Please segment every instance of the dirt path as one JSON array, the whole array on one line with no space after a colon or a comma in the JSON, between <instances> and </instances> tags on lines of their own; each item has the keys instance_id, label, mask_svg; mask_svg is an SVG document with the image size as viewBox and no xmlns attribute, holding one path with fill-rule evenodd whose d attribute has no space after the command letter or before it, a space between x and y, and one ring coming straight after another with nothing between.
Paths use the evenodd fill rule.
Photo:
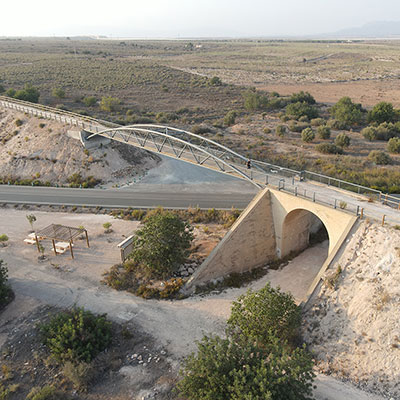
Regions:
<instances>
[{"instance_id":1,"label":"dirt path","mask_svg":"<svg viewBox=\"0 0 400 400\"><path fill-rule=\"evenodd\" d=\"M109 317L118 322L133 321L154 337L160 345L166 348L171 356L171 361L176 367L178 360L195 349L194 341L200 339L205 334L223 334L226 319L229 315L231 302L248 288L230 289L221 294L204 297L193 297L180 301L166 301L144 300L127 293L115 291L99 284L102 272L118 261L119 255L116 245L122 236L130 233L137 226L136 222L113 220L108 216L101 215L34 212L39 220L35 223L41 226L56 221L63 224L84 225L89 231L91 239L91 249L86 249L83 242L76 245L75 250L76 258L73 262L67 254L56 258L49 253L49 260L45 262L38 262L36 249L21 242L30 229L25 217L27 212L9 209L0 209L1 233L7 233L11 240L8 247L0 248L0 258L7 262L9 268L10 282L18 298L22 296L27 300L26 309L17 312L28 312L37 302L57 306L68 307L74 305L82 306L96 313L107 313ZM306 251L281 271L271 271L259 281L251 285L256 289L262 287L268 279L274 285L279 285L285 290L291 290L298 300L303 296L307 287L307 282L313 279L326 255L326 242ZM370 397L329 377L318 378L318 400L329 399L379 400L379 397ZM114 233L108 235L103 233L102 224L107 221L112 221Z\"/></svg>"}]
</instances>

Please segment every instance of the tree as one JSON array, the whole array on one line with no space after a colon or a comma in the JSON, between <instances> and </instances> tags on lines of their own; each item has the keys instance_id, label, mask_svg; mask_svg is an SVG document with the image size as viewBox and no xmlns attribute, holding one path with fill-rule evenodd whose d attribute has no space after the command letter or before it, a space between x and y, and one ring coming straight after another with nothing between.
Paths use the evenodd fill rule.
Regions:
<instances>
[{"instance_id":1,"label":"tree","mask_svg":"<svg viewBox=\"0 0 400 400\"><path fill-rule=\"evenodd\" d=\"M133 240L133 249L129 257L138 265L142 267L154 277L169 277L185 260L189 254L189 250L193 239L192 228L188 223L181 220L178 216L171 213L160 210L150 215L145 219L143 228L138 230Z\"/></svg>"},{"instance_id":2,"label":"tree","mask_svg":"<svg viewBox=\"0 0 400 400\"><path fill-rule=\"evenodd\" d=\"M344 133L340 133L342 134L338 134L335 140L335 145L342 148L346 148L350 146L350 141L351 143L350 137Z\"/></svg>"},{"instance_id":3,"label":"tree","mask_svg":"<svg viewBox=\"0 0 400 400\"><path fill-rule=\"evenodd\" d=\"M248 90L243 94L244 100L244 105L247 110L250 111L260 110L265 108L268 102L268 98L267 96L260 93L255 90Z\"/></svg>"},{"instance_id":4,"label":"tree","mask_svg":"<svg viewBox=\"0 0 400 400\"><path fill-rule=\"evenodd\" d=\"M112 112L116 111L121 103L119 99L109 96L107 97L102 97L102 98L100 102L100 107L103 111Z\"/></svg>"},{"instance_id":5,"label":"tree","mask_svg":"<svg viewBox=\"0 0 400 400\"><path fill-rule=\"evenodd\" d=\"M374 106L372 110L369 111L368 116L368 121L371 122L376 122L380 124L384 122L393 122L395 117L395 111L392 104L387 102L380 102Z\"/></svg>"},{"instance_id":6,"label":"tree","mask_svg":"<svg viewBox=\"0 0 400 400\"><path fill-rule=\"evenodd\" d=\"M271 287L270 283L267 283L265 287L258 291L254 292L250 290L244 295L239 296L237 300L233 302L230 318L228 320L228 330L242 334L255 341L260 345L264 346L268 345L270 336L278 337L283 342L293 343L297 337L301 319L300 309L295 303L292 295L282 292L279 287L275 289Z\"/></svg>"},{"instance_id":7,"label":"tree","mask_svg":"<svg viewBox=\"0 0 400 400\"><path fill-rule=\"evenodd\" d=\"M52 91L52 93L53 97L57 97L57 98L61 99L65 98L65 94L66 94L64 89L60 88L54 88Z\"/></svg>"},{"instance_id":8,"label":"tree","mask_svg":"<svg viewBox=\"0 0 400 400\"><path fill-rule=\"evenodd\" d=\"M38 89L29 84L26 84L24 88L25 89L19 90L15 93L13 97L17 99L26 101L34 103L38 103L40 95L40 93Z\"/></svg>"},{"instance_id":9,"label":"tree","mask_svg":"<svg viewBox=\"0 0 400 400\"><path fill-rule=\"evenodd\" d=\"M286 114L289 118L298 120L299 119L304 116L305 116L310 120L314 118L317 118L319 114L317 109L314 107L305 102L295 102L297 103L292 103L287 106L286 109Z\"/></svg>"},{"instance_id":10,"label":"tree","mask_svg":"<svg viewBox=\"0 0 400 400\"><path fill-rule=\"evenodd\" d=\"M368 157L371 161L378 165L387 165L392 163L392 160L390 156L386 153L382 151L377 150L373 150L369 153Z\"/></svg>"},{"instance_id":11,"label":"tree","mask_svg":"<svg viewBox=\"0 0 400 400\"><path fill-rule=\"evenodd\" d=\"M312 128L306 128L302 131L301 135L302 141L308 143L314 140L315 136L315 134Z\"/></svg>"},{"instance_id":12,"label":"tree","mask_svg":"<svg viewBox=\"0 0 400 400\"><path fill-rule=\"evenodd\" d=\"M387 146L387 150L392 153L400 153L400 138L396 138L398 137L394 138L391 138L388 142Z\"/></svg>"},{"instance_id":13,"label":"tree","mask_svg":"<svg viewBox=\"0 0 400 400\"><path fill-rule=\"evenodd\" d=\"M361 104L357 104L353 103L350 97L342 97L332 108L331 106L330 112L333 117L340 122L350 126L359 124L361 122L363 115Z\"/></svg>"},{"instance_id":14,"label":"tree","mask_svg":"<svg viewBox=\"0 0 400 400\"><path fill-rule=\"evenodd\" d=\"M83 103L88 107L91 107L95 105L96 105L97 101L97 98L93 96L88 96L90 97L86 97L83 99Z\"/></svg>"},{"instance_id":15,"label":"tree","mask_svg":"<svg viewBox=\"0 0 400 400\"><path fill-rule=\"evenodd\" d=\"M35 215L33 214L30 214L26 215L26 217L31 226L32 231L33 229L33 223L37 220Z\"/></svg>"},{"instance_id":16,"label":"tree","mask_svg":"<svg viewBox=\"0 0 400 400\"><path fill-rule=\"evenodd\" d=\"M321 139L329 139L331 134L331 131L329 127L325 125L322 125L318 127L317 130L318 137Z\"/></svg>"},{"instance_id":17,"label":"tree","mask_svg":"<svg viewBox=\"0 0 400 400\"><path fill-rule=\"evenodd\" d=\"M235 124L235 120L237 116L237 115L236 111L232 110L225 115L224 119L224 123L226 126L230 126Z\"/></svg>"},{"instance_id":18,"label":"tree","mask_svg":"<svg viewBox=\"0 0 400 400\"><path fill-rule=\"evenodd\" d=\"M292 351L280 345L279 340L275 338L269 345L268 349L262 348L253 343L242 338L205 337L197 344L198 350L197 354L191 354L184 362L181 372L183 379L176 385L179 392L187 398L193 400L255 400L259 399L270 400L301 400L312 399L312 383L314 376L312 369L313 364L311 358L303 348Z\"/></svg>"}]
</instances>

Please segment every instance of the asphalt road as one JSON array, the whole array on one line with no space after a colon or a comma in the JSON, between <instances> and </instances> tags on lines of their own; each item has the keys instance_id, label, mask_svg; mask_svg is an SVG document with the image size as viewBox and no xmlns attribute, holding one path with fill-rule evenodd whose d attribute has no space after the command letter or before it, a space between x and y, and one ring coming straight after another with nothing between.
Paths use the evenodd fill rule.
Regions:
<instances>
[{"instance_id":1,"label":"asphalt road","mask_svg":"<svg viewBox=\"0 0 400 400\"><path fill-rule=\"evenodd\" d=\"M169 191L151 192L141 189L137 190L85 189L56 188L0 185L0 203L37 204L75 206L98 206L114 208L126 207L139 208L145 208L161 206L168 208L177 208L198 207L206 209L210 208L227 209L234 207L238 209L244 209L252 199L255 193L204 193L185 191L186 192Z\"/></svg>"}]
</instances>

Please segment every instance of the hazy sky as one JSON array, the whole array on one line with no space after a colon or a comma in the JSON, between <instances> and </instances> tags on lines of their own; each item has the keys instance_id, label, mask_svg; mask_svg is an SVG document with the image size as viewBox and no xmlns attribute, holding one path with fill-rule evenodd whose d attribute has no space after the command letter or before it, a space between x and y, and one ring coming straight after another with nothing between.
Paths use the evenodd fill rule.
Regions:
<instances>
[{"instance_id":1,"label":"hazy sky","mask_svg":"<svg viewBox=\"0 0 400 400\"><path fill-rule=\"evenodd\" d=\"M118 37L177 37L258 36L304 35L331 32L344 28L359 26L371 21L384 20L400 20L400 0L174 0L60 0L12 0L2 3L2 20L0 26L0 36L45 36L104 35Z\"/></svg>"}]
</instances>

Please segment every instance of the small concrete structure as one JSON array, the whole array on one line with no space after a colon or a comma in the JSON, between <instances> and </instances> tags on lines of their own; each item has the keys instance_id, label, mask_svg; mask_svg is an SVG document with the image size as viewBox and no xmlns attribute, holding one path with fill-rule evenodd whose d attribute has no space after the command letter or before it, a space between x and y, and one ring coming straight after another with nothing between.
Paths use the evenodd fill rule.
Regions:
<instances>
[{"instance_id":1,"label":"small concrete structure","mask_svg":"<svg viewBox=\"0 0 400 400\"><path fill-rule=\"evenodd\" d=\"M266 265L274 259L283 257L294 251L301 251L308 246L310 233L315 225L322 222L329 235L329 248L328 259L332 258L346 238L357 217L341 210L335 209L273 189L266 188L256 196L232 227L228 233L203 263L188 282L186 286L188 290L195 286L227 275L234 272L241 273Z\"/></svg>"},{"instance_id":2,"label":"small concrete structure","mask_svg":"<svg viewBox=\"0 0 400 400\"><path fill-rule=\"evenodd\" d=\"M112 140L102 136L96 136L89 140L87 140L87 137L92 134L82 130L68 130L67 133L68 136L76 140L79 140L84 148L88 149L97 148L104 146L107 146L111 141Z\"/></svg>"}]
</instances>

